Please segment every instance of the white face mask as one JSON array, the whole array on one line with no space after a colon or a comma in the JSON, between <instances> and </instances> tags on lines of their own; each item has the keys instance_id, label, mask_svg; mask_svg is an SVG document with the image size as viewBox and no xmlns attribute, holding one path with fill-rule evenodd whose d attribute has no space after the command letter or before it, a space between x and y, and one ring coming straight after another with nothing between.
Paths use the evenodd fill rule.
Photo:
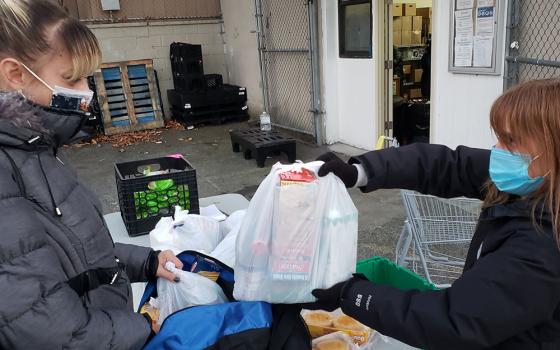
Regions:
<instances>
[{"instance_id":1,"label":"white face mask","mask_svg":"<svg viewBox=\"0 0 560 350\"><path fill-rule=\"evenodd\" d=\"M50 104L50 107L74 111L82 111L87 112L90 104L93 98L93 91L89 90L78 90L57 86L52 87L41 78L23 63L21 63L24 68L52 92L52 96Z\"/></svg>"}]
</instances>

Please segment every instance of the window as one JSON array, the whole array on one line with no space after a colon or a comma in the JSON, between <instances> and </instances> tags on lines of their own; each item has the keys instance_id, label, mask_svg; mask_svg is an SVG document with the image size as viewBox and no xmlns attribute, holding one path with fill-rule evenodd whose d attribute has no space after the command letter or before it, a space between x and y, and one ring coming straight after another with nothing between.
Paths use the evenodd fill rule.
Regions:
<instances>
[{"instance_id":1,"label":"window","mask_svg":"<svg viewBox=\"0 0 560 350\"><path fill-rule=\"evenodd\" d=\"M343 58L372 58L372 9L371 0L339 0L339 56Z\"/></svg>"}]
</instances>

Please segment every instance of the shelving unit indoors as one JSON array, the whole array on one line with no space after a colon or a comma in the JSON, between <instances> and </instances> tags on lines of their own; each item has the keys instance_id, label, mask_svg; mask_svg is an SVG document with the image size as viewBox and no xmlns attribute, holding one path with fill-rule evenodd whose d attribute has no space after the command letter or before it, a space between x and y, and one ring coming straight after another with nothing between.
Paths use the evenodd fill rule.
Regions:
<instances>
[{"instance_id":1,"label":"shelving unit indoors","mask_svg":"<svg viewBox=\"0 0 560 350\"><path fill-rule=\"evenodd\" d=\"M394 69L393 94L407 99L412 98L423 98L420 85L423 73L421 65L421 61L427 47L428 40L431 35L431 19L432 7L427 7L417 8L415 3L403 3L399 4L393 4L393 40L394 48L393 53Z\"/></svg>"}]
</instances>

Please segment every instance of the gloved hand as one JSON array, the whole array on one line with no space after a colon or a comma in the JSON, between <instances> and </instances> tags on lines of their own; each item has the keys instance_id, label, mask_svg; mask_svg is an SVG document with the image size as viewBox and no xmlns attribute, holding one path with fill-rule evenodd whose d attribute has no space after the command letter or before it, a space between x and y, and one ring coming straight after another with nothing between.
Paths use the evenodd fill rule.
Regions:
<instances>
[{"instance_id":1,"label":"gloved hand","mask_svg":"<svg viewBox=\"0 0 560 350\"><path fill-rule=\"evenodd\" d=\"M331 312L337 309L341 306L341 302L345 297L345 293L349 288L355 281L364 280L368 279L362 274L353 274L353 277L345 281L340 282L329 288L325 289L316 289L312 291L312 295L318 299L315 303L306 304L304 308L311 310L322 310Z\"/></svg>"},{"instance_id":2,"label":"gloved hand","mask_svg":"<svg viewBox=\"0 0 560 350\"><path fill-rule=\"evenodd\" d=\"M318 175L322 177L332 172L335 175L341 179L347 188L353 187L356 183L358 179L358 172L357 168L353 165L349 164L341 159L332 152L327 152L318 157L317 160L325 162L319 170Z\"/></svg>"}]
</instances>

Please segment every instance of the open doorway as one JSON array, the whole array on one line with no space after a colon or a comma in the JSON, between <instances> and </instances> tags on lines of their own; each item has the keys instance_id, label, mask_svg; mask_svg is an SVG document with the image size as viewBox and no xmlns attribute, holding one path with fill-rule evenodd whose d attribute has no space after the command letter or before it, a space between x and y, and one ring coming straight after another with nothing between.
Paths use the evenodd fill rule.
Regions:
<instances>
[{"instance_id":1,"label":"open doorway","mask_svg":"<svg viewBox=\"0 0 560 350\"><path fill-rule=\"evenodd\" d=\"M389 42L384 48L393 52L385 57L392 56L392 64L385 65L386 71L386 79L390 79L385 90L385 100L389 106L385 116L386 122L389 117L392 122L387 124L392 127L392 136L401 145L419 142L429 142L430 129L430 110L431 52L431 40L432 0L395 0L391 6L385 27L386 33L385 37Z\"/></svg>"}]
</instances>

